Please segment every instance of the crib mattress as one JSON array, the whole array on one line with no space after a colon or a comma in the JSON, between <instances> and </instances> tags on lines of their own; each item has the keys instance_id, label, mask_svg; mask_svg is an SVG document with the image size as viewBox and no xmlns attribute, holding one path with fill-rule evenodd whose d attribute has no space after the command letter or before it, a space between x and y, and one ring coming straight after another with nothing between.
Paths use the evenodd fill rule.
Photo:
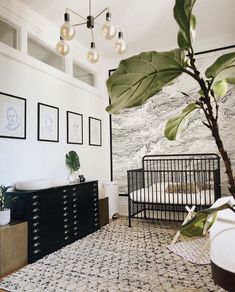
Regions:
<instances>
[{"instance_id":1,"label":"crib mattress","mask_svg":"<svg viewBox=\"0 0 235 292\"><path fill-rule=\"evenodd\" d=\"M164 188L148 187L150 188L143 188L136 191L132 192L129 194L131 199L132 200L136 202L147 203L171 204L194 205L209 205L213 204L215 200L214 191L215 190L203 190L199 192L195 193L170 193L166 192Z\"/></svg>"}]
</instances>

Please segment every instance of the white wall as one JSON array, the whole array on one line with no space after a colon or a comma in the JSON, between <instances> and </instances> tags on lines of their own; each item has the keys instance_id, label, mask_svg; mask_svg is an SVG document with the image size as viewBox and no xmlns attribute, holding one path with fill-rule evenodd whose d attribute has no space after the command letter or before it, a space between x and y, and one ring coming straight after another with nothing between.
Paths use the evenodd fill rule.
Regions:
<instances>
[{"instance_id":1,"label":"white wall","mask_svg":"<svg viewBox=\"0 0 235 292\"><path fill-rule=\"evenodd\" d=\"M28 56L27 55L27 32L33 35L53 48L58 40L58 29L25 6L18 1L4 0L0 4L0 16L20 26L20 46L18 51L0 43L0 91L27 99L27 140L0 138L0 184L8 185L20 180L51 177L62 179L66 179L68 175L68 170L65 165L65 154L71 150L76 150L80 158L82 168L87 179L97 179L102 182L110 179L109 159L109 115L104 111L108 101L104 86L104 63L101 59L98 65L90 65L84 58L78 62L90 69L97 75L97 89L81 82L73 78L71 70L73 57L75 58L75 52L84 53L88 50L74 41L70 57L66 58L66 73L61 72ZM37 102L40 102L59 107L59 143L37 141ZM77 112L83 115L84 130L83 145L75 145L67 144L66 129L66 110ZM88 116L96 117L102 120L102 147L88 145Z\"/></svg>"}]
</instances>

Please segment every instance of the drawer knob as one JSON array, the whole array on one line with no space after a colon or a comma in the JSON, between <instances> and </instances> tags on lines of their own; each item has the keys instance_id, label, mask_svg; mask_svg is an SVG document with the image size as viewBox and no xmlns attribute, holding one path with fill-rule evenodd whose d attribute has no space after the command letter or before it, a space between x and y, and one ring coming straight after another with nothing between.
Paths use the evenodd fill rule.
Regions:
<instances>
[{"instance_id":1,"label":"drawer knob","mask_svg":"<svg viewBox=\"0 0 235 292\"><path fill-rule=\"evenodd\" d=\"M40 249L35 249L37 250L33 250L35 251L32 253L37 254L40 252Z\"/></svg>"}]
</instances>

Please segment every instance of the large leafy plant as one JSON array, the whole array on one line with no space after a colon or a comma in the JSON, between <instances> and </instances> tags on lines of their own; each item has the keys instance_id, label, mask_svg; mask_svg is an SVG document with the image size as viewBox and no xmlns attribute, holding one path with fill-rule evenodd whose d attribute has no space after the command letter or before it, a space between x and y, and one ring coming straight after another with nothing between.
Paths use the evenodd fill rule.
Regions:
<instances>
[{"instance_id":1,"label":"large leafy plant","mask_svg":"<svg viewBox=\"0 0 235 292\"><path fill-rule=\"evenodd\" d=\"M198 85L198 93L195 97L183 92L191 101L179 114L169 120L166 124L164 134L170 140L176 140L186 128L190 119L198 109L203 115L202 122L211 132L224 163L225 169L228 179L228 188L233 197L235 197L235 183L231 163L221 138L218 123L220 98L226 94L227 90L227 83L235 84L235 52L222 55L205 71L204 78L197 67L193 45L196 27L196 19L192 12L196 0L176 0L174 8L174 17L179 26L178 39L178 48L171 51L163 52L149 51L129 58L120 62L119 66L107 81L107 86L108 92L111 98L111 103L107 108L108 113L117 113L122 109L141 105L151 97L159 92L165 87L172 84L178 76L184 73L188 75L196 81ZM209 218L205 214L204 217Z\"/></svg>"},{"instance_id":2,"label":"large leafy plant","mask_svg":"<svg viewBox=\"0 0 235 292\"><path fill-rule=\"evenodd\" d=\"M7 190L11 187L10 186L6 187L2 185L0 187L0 211L4 211L5 206L7 198L6 199L6 194Z\"/></svg>"},{"instance_id":3,"label":"large leafy plant","mask_svg":"<svg viewBox=\"0 0 235 292\"><path fill-rule=\"evenodd\" d=\"M77 171L80 167L80 162L78 154L74 151L72 151L74 150L70 151L66 154L65 159L66 165L69 167L71 175L74 171Z\"/></svg>"}]
</instances>

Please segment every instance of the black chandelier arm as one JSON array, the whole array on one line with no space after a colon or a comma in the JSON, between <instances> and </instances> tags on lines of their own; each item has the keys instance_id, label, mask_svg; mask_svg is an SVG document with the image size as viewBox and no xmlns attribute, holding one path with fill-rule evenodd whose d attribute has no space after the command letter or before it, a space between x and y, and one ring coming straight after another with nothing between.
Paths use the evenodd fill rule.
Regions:
<instances>
[{"instance_id":1,"label":"black chandelier arm","mask_svg":"<svg viewBox=\"0 0 235 292\"><path fill-rule=\"evenodd\" d=\"M104 9L98 14L93 18L96 19L105 12L109 12L109 8L107 7Z\"/></svg>"},{"instance_id":2,"label":"black chandelier arm","mask_svg":"<svg viewBox=\"0 0 235 292\"><path fill-rule=\"evenodd\" d=\"M84 20L86 21L87 19L82 16L76 12L68 8L66 8L66 13L69 11L78 16Z\"/></svg>"},{"instance_id":3,"label":"black chandelier arm","mask_svg":"<svg viewBox=\"0 0 235 292\"><path fill-rule=\"evenodd\" d=\"M87 22L83 22L81 23L73 24L72 26L74 27L83 25L87 24Z\"/></svg>"},{"instance_id":4,"label":"black chandelier arm","mask_svg":"<svg viewBox=\"0 0 235 292\"><path fill-rule=\"evenodd\" d=\"M94 33L92 28L91 30L90 28L91 34L92 44L94 41Z\"/></svg>"}]
</instances>

